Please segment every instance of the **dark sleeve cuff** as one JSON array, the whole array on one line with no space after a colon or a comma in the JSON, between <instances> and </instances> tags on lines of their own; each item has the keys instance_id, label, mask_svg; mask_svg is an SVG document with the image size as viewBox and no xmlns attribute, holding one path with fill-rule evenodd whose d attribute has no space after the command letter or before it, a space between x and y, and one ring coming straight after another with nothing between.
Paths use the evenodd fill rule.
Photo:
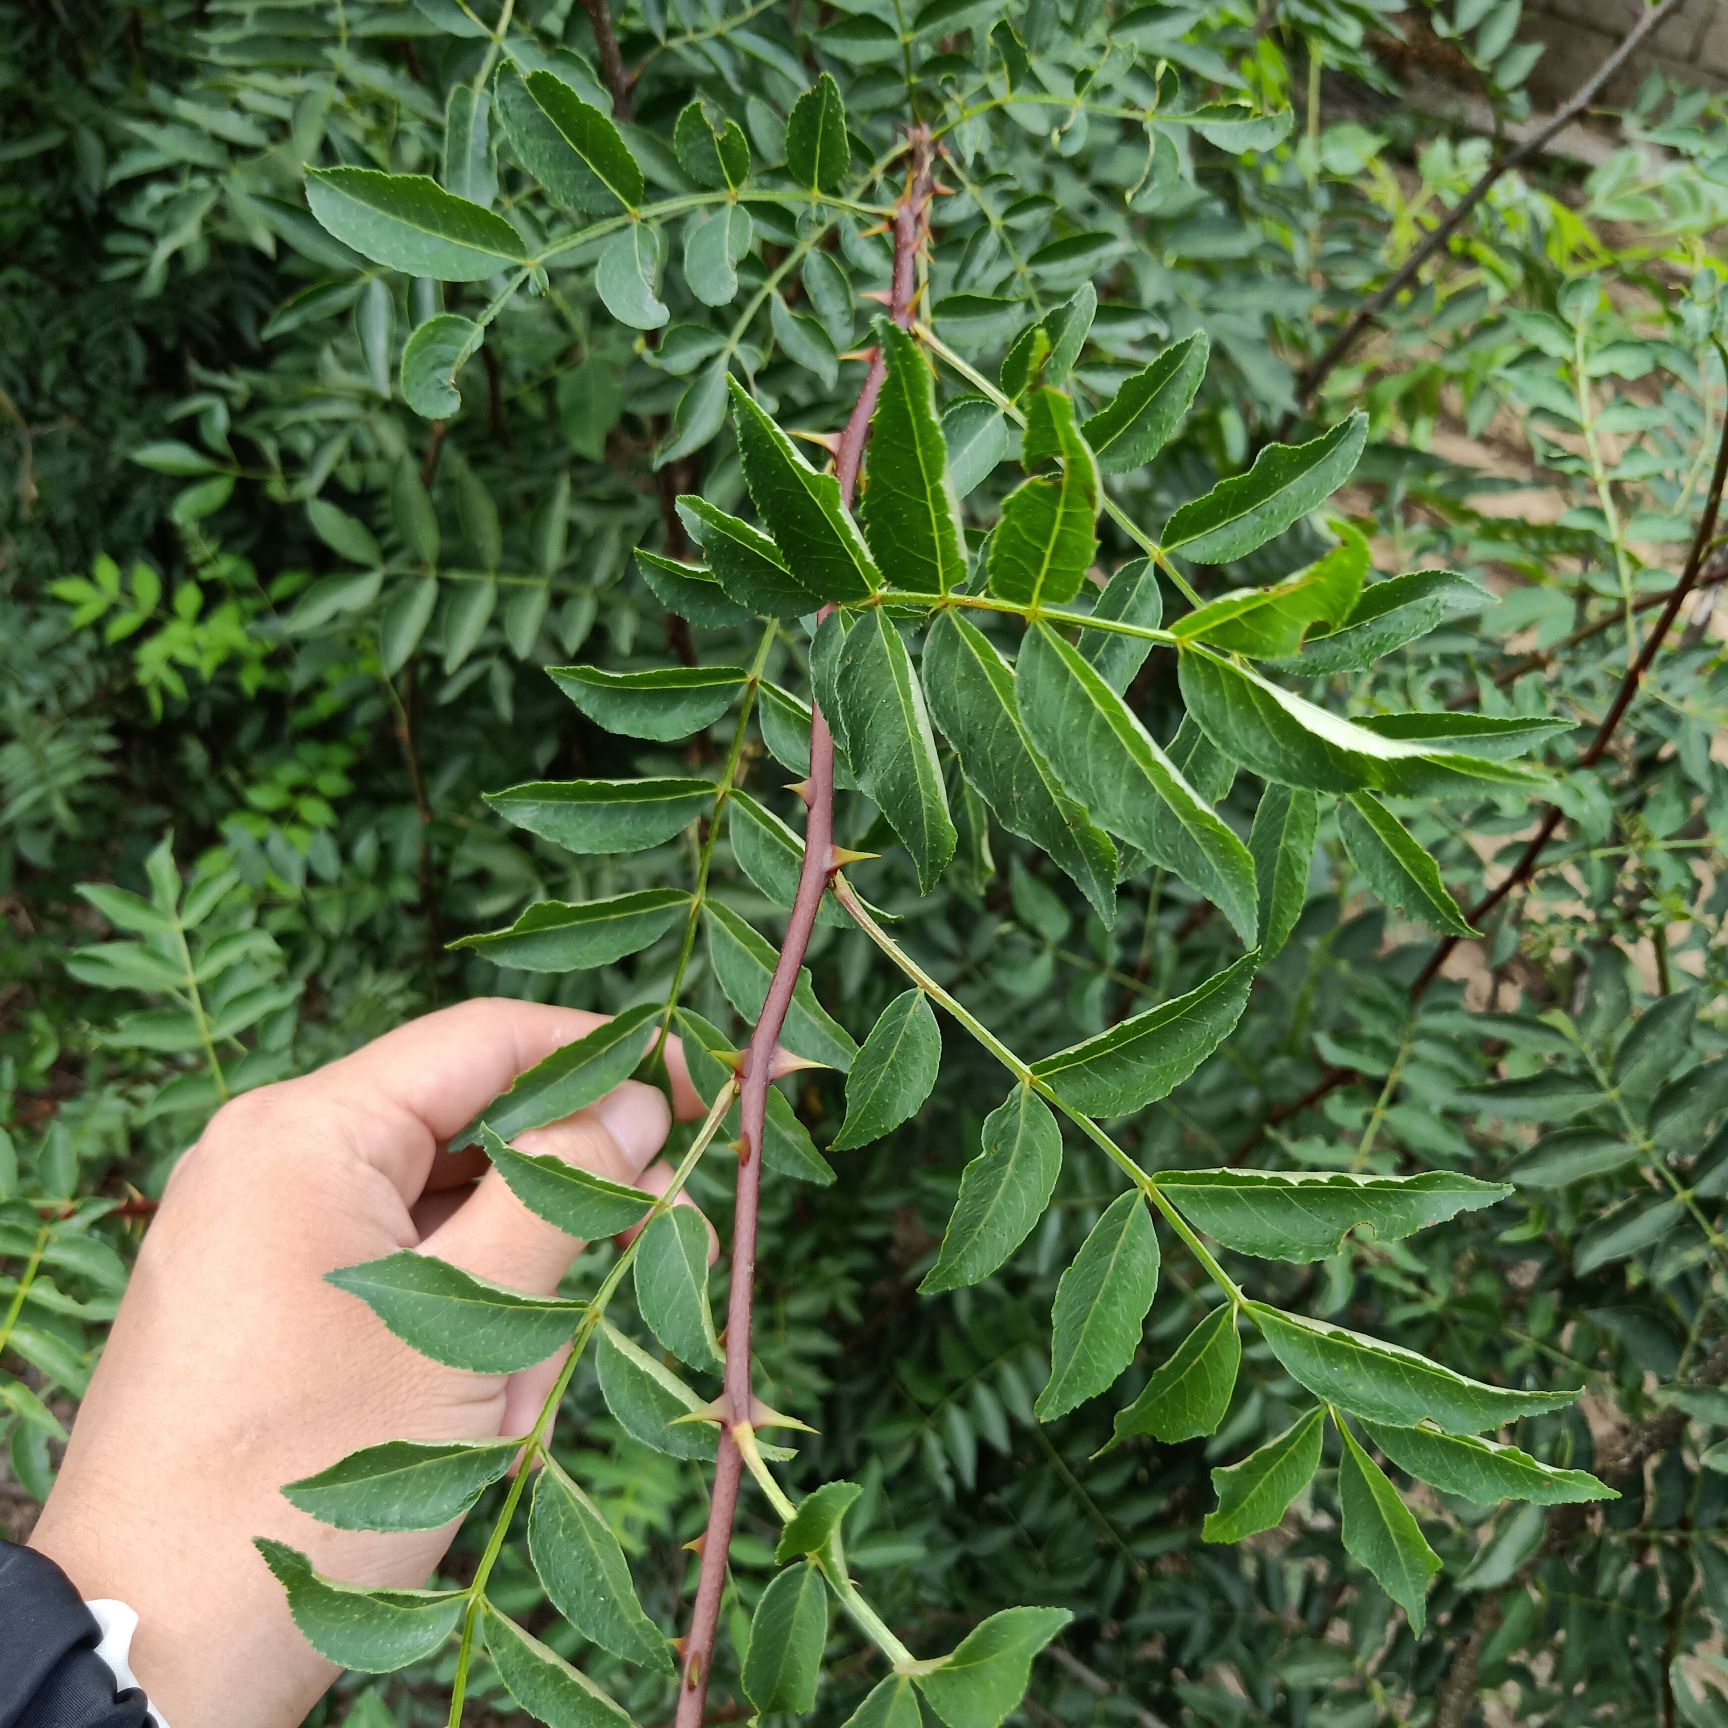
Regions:
<instances>
[{"instance_id":1,"label":"dark sleeve cuff","mask_svg":"<svg viewBox=\"0 0 1728 1728\"><path fill-rule=\"evenodd\" d=\"M133 1687L117 1694L115 1677L96 1652L101 1629L65 1574L51 1560L33 1550L0 1541L0 1677L0 1728L149 1728L145 1694Z\"/></svg>"}]
</instances>

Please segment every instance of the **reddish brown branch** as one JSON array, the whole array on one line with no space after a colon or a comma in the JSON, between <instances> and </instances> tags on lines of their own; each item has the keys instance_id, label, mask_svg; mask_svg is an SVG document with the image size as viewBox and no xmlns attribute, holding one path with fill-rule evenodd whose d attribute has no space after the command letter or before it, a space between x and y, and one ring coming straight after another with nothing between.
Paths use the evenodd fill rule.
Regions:
<instances>
[{"instance_id":1,"label":"reddish brown branch","mask_svg":"<svg viewBox=\"0 0 1728 1728\"><path fill-rule=\"evenodd\" d=\"M1599 725L1575 766L1584 770L1597 766L1606 754L1644 678L1675 623L1688 596L1699 587L1706 556L1713 545L1725 487L1728 483L1728 422L1725 418L1706 501L1680 579L1668 593L1663 608L1636 658L1621 681ZM1468 911L1468 922L1475 926L1533 878L1543 854L1565 818L1559 805L1549 805L1512 869ZM1237 1150L1230 1162L1241 1163L1267 1127L1313 1105L1355 1077L1355 1069L1330 1067L1300 1099L1276 1109ZM1448 935L1439 941L1409 990L1414 1004L1431 986L1462 938Z\"/></svg>"},{"instance_id":2,"label":"reddish brown branch","mask_svg":"<svg viewBox=\"0 0 1728 1728\"><path fill-rule=\"evenodd\" d=\"M1646 37L1684 4L1686 0L1666 0L1644 12L1619 45L1548 122L1507 154L1497 154L1492 164L1387 282L1359 308L1322 354L1297 378L1297 402L1306 405L1367 330L1416 277L1428 260L1443 249L1502 176L1539 154L1568 125L1587 108L1610 79L1629 60ZM1278 434L1281 438L1294 415L1288 415Z\"/></svg>"},{"instance_id":3,"label":"reddish brown branch","mask_svg":"<svg viewBox=\"0 0 1728 1728\"><path fill-rule=\"evenodd\" d=\"M793 907L764 1005L741 1062L739 1161L725 1349L724 1410L708 1524L700 1545L701 1561L690 1630L681 1646L681 1676L674 1728L702 1728L743 1466L733 1430L751 1425L754 1411L751 1349L764 1120L776 1047L822 901L836 866L833 845L834 754L831 732L819 705L813 703L804 854ZM926 234L931 190L931 141L922 126L912 134L913 171L894 220L895 251L890 311L903 326L910 322L916 298L916 253ZM879 354L872 359L861 393L838 443L836 469L843 499L849 506L854 495L870 421L886 370Z\"/></svg>"},{"instance_id":4,"label":"reddish brown branch","mask_svg":"<svg viewBox=\"0 0 1728 1728\"><path fill-rule=\"evenodd\" d=\"M630 120L633 116L631 79L625 68L606 0L583 0L584 8L590 20L602 72L612 96L614 117L621 120Z\"/></svg>"},{"instance_id":5,"label":"reddish brown branch","mask_svg":"<svg viewBox=\"0 0 1728 1728\"><path fill-rule=\"evenodd\" d=\"M1551 666L1573 648L1605 632L1624 620L1624 609L1608 611L1576 629L1549 648L1532 651L1493 674L1492 683L1503 690L1530 672ZM1717 559L1692 585L1691 592L1695 594L1728 582L1728 560ZM1668 605L1675 591L1670 589L1640 596L1632 602L1631 610L1636 614ZM1447 704L1450 709L1469 707L1473 696L1467 692Z\"/></svg>"}]
</instances>

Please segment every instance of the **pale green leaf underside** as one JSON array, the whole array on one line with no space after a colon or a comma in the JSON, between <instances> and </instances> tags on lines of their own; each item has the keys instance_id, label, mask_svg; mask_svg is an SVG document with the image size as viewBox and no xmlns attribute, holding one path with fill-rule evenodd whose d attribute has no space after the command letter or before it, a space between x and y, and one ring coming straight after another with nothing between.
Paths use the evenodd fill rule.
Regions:
<instances>
[{"instance_id":1,"label":"pale green leaf underside","mask_svg":"<svg viewBox=\"0 0 1728 1728\"><path fill-rule=\"evenodd\" d=\"M1511 1187L1441 1170L1403 1177L1326 1172L1265 1172L1224 1168L1156 1173L1155 1181L1191 1224L1233 1250L1266 1258L1302 1262L1325 1258L1338 1251L1349 1232L1366 1227L1378 1241L1397 1240L1466 1211L1490 1205L1512 1193Z\"/></svg>"},{"instance_id":2,"label":"pale green leaf underside","mask_svg":"<svg viewBox=\"0 0 1728 1728\"><path fill-rule=\"evenodd\" d=\"M368 1590L326 1579L316 1574L305 1556L285 1543L260 1539L253 1543L285 1591L296 1627L315 1649L342 1668L371 1673L391 1672L432 1655L450 1636L466 1602L464 1591Z\"/></svg>"},{"instance_id":3,"label":"pale green leaf underside","mask_svg":"<svg viewBox=\"0 0 1728 1728\"><path fill-rule=\"evenodd\" d=\"M1470 1379L1413 1352L1351 1331L1250 1303L1247 1309L1280 1362L1292 1376L1318 1397L1368 1419L1401 1426L1415 1426L1427 1420L1449 1433L1468 1435L1494 1429L1523 1417L1561 1408L1577 1399L1579 1388L1551 1392L1493 1387Z\"/></svg>"}]
</instances>

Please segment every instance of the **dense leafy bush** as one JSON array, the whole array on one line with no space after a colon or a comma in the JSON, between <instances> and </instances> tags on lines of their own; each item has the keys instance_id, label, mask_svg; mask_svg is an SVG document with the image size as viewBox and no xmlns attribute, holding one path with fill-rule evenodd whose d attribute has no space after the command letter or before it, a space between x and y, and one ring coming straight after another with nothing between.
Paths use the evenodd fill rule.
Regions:
<instances>
[{"instance_id":1,"label":"dense leafy bush","mask_svg":"<svg viewBox=\"0 0 1728 1728\"><path fill-rule=\"evenodd\" d=\"M40 1496L154 1194L213 1107L443 1000L504 990L618 1014L517 1084L473 1130L527 1204L584 1238L648 1217L632 1248L585 1255L558 1310L396 1257L333 1275L413 1344L476 1367L520 1366L575 1332L540 1470L505 1479L514 1447L374 1449L288 1490L330 1523L430 1528L479 1503L432 1594L358 1593L267 1547L307 1636L352 1669L326 1719L409 1724L526 1712L551 1723L798 1715L868 1725L1125 1722L1464 1723L1488 1692L1515 1721L1728 1721L1724 1346L1723 666L1709 607L1722 577L1726 145L1722 104L1649 80L1589 167L1503 142L1530 115L1517 0L1246 5L592 6L360 0L326 14L227 1L134 14L7 8L0 86L18 120L0 218L0 405L13 427L0 624L6 956L0 971L0 1420L20 1496ZM679 1143L678 1180L757 1265L717 1329L694 1215L565 1175L506 1144L657 1060L673 1033L712 1112ZM1421 51L1469 77L1497 137L1417 111L1400 76ZM809 1064L771 1086L775 1040Z\"/></svg>"}]
</instances>

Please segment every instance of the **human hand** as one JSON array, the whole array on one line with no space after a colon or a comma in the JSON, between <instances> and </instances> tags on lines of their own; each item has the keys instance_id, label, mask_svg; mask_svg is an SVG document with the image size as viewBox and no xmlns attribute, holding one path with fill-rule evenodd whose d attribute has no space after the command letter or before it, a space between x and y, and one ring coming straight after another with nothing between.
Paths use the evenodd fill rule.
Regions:
<instances>
[{"instance_id":1,"label":"human hand","mask_svg":"<svg viewBox=\"0 0 1728 1728\"><path fill-rule=\"evenodd\" d=\"M119 1598L140 1614L131 1660L140 1683L172 1728L289 1728L300 1721L335 1674L294 1629L281 1589L252 1545L255 1537L276 1537L306 1552L320 1572L365 1586L421 1586L438 1563L456 1529L397 1534L337 1531L295 1510L279 1490L358 1448L391 1439L475 1439L527 1433L552 1385L561 1358L500 1378L434 1364L391 1335L363 1304L324 1281L329 1270L410 1248L438 1256L474 1275L533 1294L553 1294L581 1245L527 1211L478 1152L442 1155L438 1148L536 1062L600 1024L604 1016L504 999L482 999L424 1017L307 1077L255 1090L224 1106L172 1175L31 1544L60 1564L86 1599ZM654 1087L628 1081L590 1108L517 1139L523 1150L554 1154L614 1180L662 1193L671 1172L657 1160L673 1111ZM702 1113L674 1040L665 1052L678 1116Z\"/></svg>"}]
</instances>

